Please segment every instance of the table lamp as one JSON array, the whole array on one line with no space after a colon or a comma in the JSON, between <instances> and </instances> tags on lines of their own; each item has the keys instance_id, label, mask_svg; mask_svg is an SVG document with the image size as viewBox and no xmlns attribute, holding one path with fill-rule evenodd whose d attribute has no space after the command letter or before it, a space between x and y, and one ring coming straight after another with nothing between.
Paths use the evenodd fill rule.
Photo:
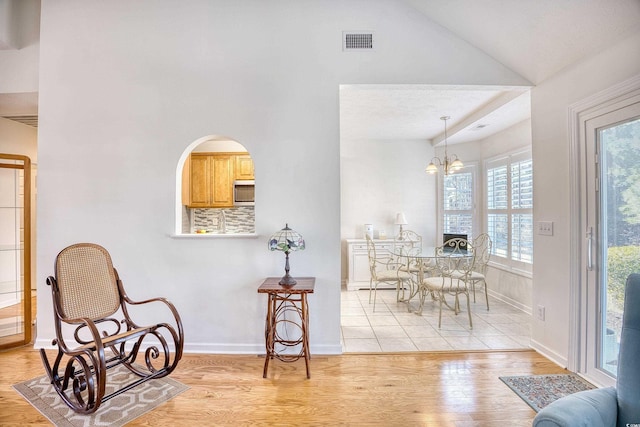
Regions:
<instances>
[{"instance_id":1,"label":"table lamp","mask_svg":"<svg viewBox=\"0 0 640 427\"><path fill-rule=\"evenodd\" d=\"M408 223L403 212L398 212L396 215L395 225L399 225L400 226L398 235L399 239L402 239L403 225L407 225Z\"/></svg>"},{"instance_id":2,"label":"table lamp","mask_svg":"<svg viewBox=\"0 0 640 427\"><path fill-rule=\"evenodd\" d=\"M271 236L269 240L269 249L272 251L278 250L284 252L286 256L285 270L285 274L279 282L279 285L293 287L297 282L289 273L290 269L289 264L289 253L293 251L304 250L305 248L305 242L302 236L297 232L289 228L287 223L284 228L278 231Z\"/></svg>"}]
</instances>

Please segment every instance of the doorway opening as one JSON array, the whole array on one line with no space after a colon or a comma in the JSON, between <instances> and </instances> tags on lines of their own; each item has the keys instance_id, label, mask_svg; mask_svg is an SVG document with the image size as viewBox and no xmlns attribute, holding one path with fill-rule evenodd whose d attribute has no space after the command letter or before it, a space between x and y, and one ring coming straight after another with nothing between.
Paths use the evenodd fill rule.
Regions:
<instances>
[{"instance_id":1,"label":"doorway opening","mask_svg":"<svg viewBox=\"0 0 640 427\"><path fill-rule=\"evenodd\" d=\"M450 317L438 328L438 308L427 296L421 316L414 314L419 303L414 300L412 310L405 303L397 301L395 288L379 292L375 313L369 301L369 269L365 237L367 227L371 228L374 241L381 252L390 252L400 227L419 234L423 246L433 247L442 243L443 232L454 231L444 222L460 219L470 212L474 237L487 232L486 161L504 153L522 152L531 147L531 110L530 87L457 86L409 84L405 85L340 85L340 135L342 275L342 334L344 351L370 351L374 352L405 351L515 349L530 349L530 330L532 299L532 276L530 271L519 268L515 263L489 264L487 280L490 310L486 309L484 294L470 304L474 319L472 330L465 316L456 316L453 310L442 314ZM449 204L445 213L443 199L443 173L433 176L424 172L433 157L443 158L446 139L450 149L466 165L475 167L477 179L471 203L466 206ZM444 114L452 117L449 135L444 130L441 118Z\"/></svg>"}]
</instances>

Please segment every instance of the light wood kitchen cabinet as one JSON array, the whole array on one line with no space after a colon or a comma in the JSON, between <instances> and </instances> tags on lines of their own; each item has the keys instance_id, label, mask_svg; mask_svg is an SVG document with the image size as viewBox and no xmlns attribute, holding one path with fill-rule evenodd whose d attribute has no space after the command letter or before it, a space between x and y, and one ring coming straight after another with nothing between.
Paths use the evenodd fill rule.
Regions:
<instances>
[{"instance_id":1,"label":"light wood kitchen cabinet","mask_svg":"<svg viewBox=\"0 0 640 427\"><path fill-rule=\"evenodd\" d=\"M227 153L191 153L188 168L185 166L183 173L183 190L188 189L188 200L184 200L187 191L183 191L183 203L188 206L194 208L227 207L233 207L234 156L235 155ZM188 182L184 183L186 177Z\"/></svg>"},{"instance_id":2,"label":"light wood kitchen cabinet","mask_svg":"<svg viewBox=\"0 0 640 427\"><path fill-rule=\"evenodd\" d=\"M233 198L234 184L234 158L230 155L217 155L212 156L212 170L211 172L213 177L212 181L211 204L212 207L229 207L233 206L234 196Z\"/></svg>"},{"instance_id":3,"label":"light wood kitchen cabinet","mask_svg":"<svg viewBox=\"0 0 640 427\"><path fill-rule=\"evenodd\" d=\"M194 207L208 207L211 203L211 180L212 178L211 173L212 165L211 156L205 155L200 155L192 154L190 161L190 201L189 206Z\"/></svg>"},{"instance_id":4,"label":"light wood kitchen cabinet","mask_svg":"<svg viewBox=\"0 0 640 427\"><path fill-rule=\"evenodd\" d=\"M250 155L235 155L235 171L234 169L235 176L235 180L254 180L254 167L253 162Z\"/></svg>"}]
</instances>

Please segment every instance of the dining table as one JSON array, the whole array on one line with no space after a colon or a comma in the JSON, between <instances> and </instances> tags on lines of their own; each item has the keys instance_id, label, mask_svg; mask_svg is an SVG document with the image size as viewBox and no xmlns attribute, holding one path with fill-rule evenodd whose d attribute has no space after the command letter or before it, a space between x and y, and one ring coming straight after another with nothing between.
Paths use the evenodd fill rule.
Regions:
<instances>
[{"instance_id":1,"label":"dining table","mask_svg":"<svg viewBox=\"0 0 640 427\"><path fill-rule=\"evenodd\" d=\"M429 277L449 273L441 271L442 261L446 259L448 265L452 264L449 261L453 258L459 261L466 260L473 256L472 251L457 251L451 252L447 251L445 246L438 247L420 244L420 242L410 242L395 240L392 251L393 255L401 266L400 268L411 273L411 279L409 282L408 297L403 296L398 300L407 304L408 310L418 315L421 315L427 294L431 294L432 298L435 299L433 295L422 286L424 279ZM412 310L411 301L418 296L418 309ZM444 301L445 305L453 310L454 308Z\"/></svg>"}]
</instances>

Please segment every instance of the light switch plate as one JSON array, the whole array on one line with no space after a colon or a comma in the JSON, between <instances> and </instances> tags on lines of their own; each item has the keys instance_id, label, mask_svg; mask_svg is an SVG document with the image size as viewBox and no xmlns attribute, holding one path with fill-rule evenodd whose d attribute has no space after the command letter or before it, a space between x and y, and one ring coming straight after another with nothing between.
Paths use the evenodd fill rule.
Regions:
<instances>
[{"instance_id":1,"label":"light switch plate","mask_svg":"<svg viewBox=\"0 0 640 427\"><path fill-rule=\"evenodd\" d=\"M538 221L537 234L542 235L553 236L553 222L549 221Z\"/></svg>"}]
</instances>

